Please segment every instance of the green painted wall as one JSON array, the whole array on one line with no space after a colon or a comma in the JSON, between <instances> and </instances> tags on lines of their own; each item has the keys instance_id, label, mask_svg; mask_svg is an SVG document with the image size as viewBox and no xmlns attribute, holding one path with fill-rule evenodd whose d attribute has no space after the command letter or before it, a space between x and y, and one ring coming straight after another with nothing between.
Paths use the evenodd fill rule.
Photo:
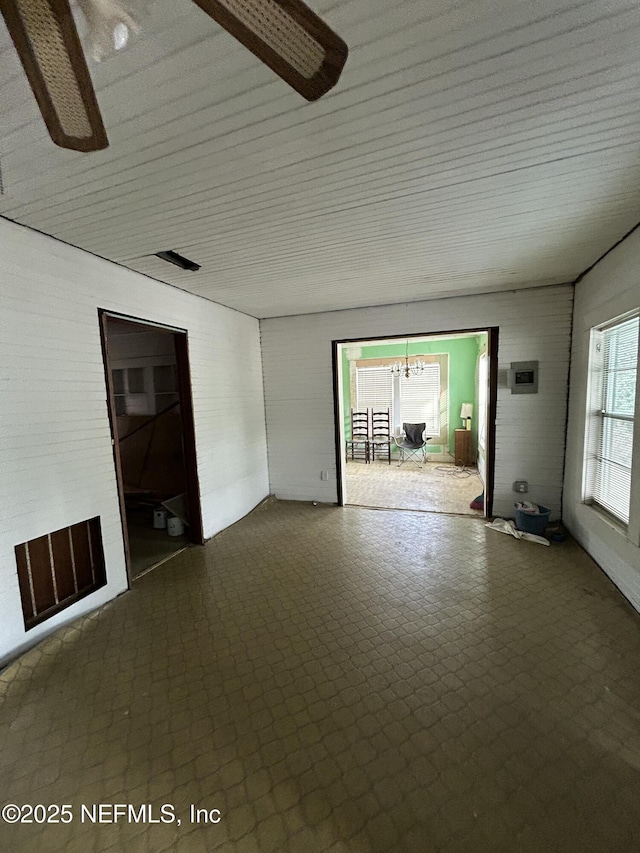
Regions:
<instances>
[{"instance_id":1,"label":"green painted wall","mask_svg":"<svg viewBox=\"0 0 640 853\"><path fill-rule=\"evenodd\" d=\"M342 360L341 364L343 388L343 419L344 437L348 440L351 436L351 431L350 410L351 406L350 397L350 372L349 361L346 352L346 347L342 347Z\"/></svg>"},{"instance_id":2,"label":"green painted wall","mask_svg":"<svg viewBox=\"0 0 640 853\"><path fill-rule=\"evenodd\" d=\"M449 449L452 454L454 447L454 430L463 426L459 416L462 403L471 402L474 406L474 416L477 411L476 388L476 375L478 352L487 335L453 339L433 339L409 344L409 356L446 353L449 357L449 403L450 407L449 428ZM393 358L403 359L406 351L406 341L401 340L392 343L373 346L362 346L360 359ZM351 402L350 397L350 370L345 347L342 351L343 401L346 434L348 438ZM474 434L474 447L477 448L477 424L475 416L472 420L472 430Z\"/></svg>"}]
</instances>

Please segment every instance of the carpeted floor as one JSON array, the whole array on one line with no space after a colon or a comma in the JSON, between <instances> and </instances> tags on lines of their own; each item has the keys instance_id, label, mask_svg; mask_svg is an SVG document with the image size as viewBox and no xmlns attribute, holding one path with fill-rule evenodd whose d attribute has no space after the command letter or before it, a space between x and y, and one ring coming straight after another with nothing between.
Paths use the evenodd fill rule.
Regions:
<instances>
[{"instance_id":1,"label":"carpeted floor","mask_svg":"<svg viewBox=\"0 0 640 853\"><path fill-rule=\"evenodd\" d=\"M471 509L468 504L484 490L476 469L460 469L452 464L429 462L419 468L410 462L398 467L394 461L390 464L379 461L367 464L361 461L349 461L346 466L346 503L350 505L403 509L482 516L483 512Z\"/></svg>"}]
</instances>

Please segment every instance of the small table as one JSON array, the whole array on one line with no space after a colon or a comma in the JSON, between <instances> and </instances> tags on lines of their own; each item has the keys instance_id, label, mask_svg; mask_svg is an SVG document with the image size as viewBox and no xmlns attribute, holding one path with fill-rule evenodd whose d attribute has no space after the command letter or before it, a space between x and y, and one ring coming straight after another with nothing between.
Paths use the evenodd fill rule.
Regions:
<instances>
[{"instance_id":1,"label":"small table","mask_svg":"<svg viewBox=\"0 0 640 853\"><path fill-rule=\"evenodd\" d=\"M454 456L456 465L466 467L474 467L475 461L473 452L472 431L464 429L455 429L455 445Z\"/></svg>"}]
</instances>

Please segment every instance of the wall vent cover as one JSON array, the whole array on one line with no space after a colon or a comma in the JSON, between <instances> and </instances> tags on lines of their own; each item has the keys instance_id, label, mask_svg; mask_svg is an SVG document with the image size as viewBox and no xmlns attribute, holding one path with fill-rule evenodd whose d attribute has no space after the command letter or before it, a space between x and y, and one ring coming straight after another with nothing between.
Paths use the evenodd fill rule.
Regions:
<instances>
[{"instance_id":1,"label":"wall vent cover","mask_svg":"<svg viewBox=\"0 0 640 853\"><path fill-rule=\"evenodd\" d=\"M30 629L106 584L106 574L100 522L99 516L17 545L15 551L25 628Z\"/></svg>"}]
</instances>

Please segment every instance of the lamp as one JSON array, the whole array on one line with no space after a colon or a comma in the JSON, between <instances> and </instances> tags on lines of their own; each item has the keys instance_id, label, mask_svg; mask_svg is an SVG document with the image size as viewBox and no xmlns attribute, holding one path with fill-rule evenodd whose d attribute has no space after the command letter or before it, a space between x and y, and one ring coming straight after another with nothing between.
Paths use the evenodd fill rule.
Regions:
<instances>
[{"instance_id":1,"label":"lamp","mask_svg":"<svg viewBox=\"0 0 640 853\"><path fill-rule=\"evenodd\" d=\"M426 363L419 359L409 363L409 342L407 338L406 345L406 351L404 361L399 360L390 367L390 371L394 374L398 375L401 374L408 378L412 375L420 375L425 369Z\"/></svg>"},{"instance_id":2,"label":"lamp","mask_svg":"<svg viewBox=\"0 0 640 853\"><path fill-rule=\"evenodd\" d=\"M463 426L468 430L472 429L471 428L471 420L473 409L473 405L469 403L463 403L461 409L460 416L463 422Z\"/></svg>"}]
</instances>

